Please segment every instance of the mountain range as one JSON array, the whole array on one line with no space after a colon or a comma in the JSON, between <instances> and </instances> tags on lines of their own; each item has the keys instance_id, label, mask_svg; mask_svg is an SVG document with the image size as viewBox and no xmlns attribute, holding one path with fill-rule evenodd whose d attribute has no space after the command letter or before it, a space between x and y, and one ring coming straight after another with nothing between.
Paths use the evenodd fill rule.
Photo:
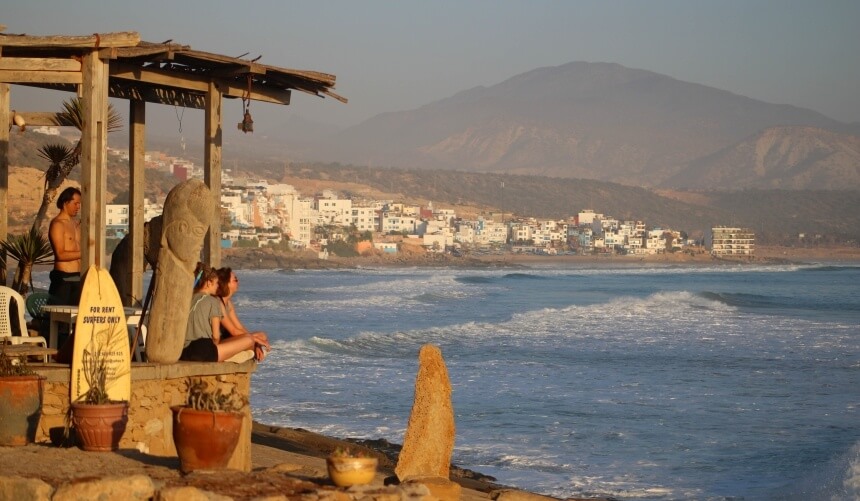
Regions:
<instances>
[{"instance_id":1,"label":"mountain range","mask_svg":"<svg viewBox=\"0 0 860 501\"><path fill-rule=\"evenodd\" d=\"M699 84L685 82L653 72L609 63L574 62L559 66L541 68L517 75L493 86L473 88L413 110L382 114L317 140L298 143L284 137L278 146L288 146L292 159L418 169L441 169L475 172L517 174L600 180L645 187L696 189L860 189L860 123L844 124L814 111L790 105L768 103Z\"/></svg>"}]
</instances>

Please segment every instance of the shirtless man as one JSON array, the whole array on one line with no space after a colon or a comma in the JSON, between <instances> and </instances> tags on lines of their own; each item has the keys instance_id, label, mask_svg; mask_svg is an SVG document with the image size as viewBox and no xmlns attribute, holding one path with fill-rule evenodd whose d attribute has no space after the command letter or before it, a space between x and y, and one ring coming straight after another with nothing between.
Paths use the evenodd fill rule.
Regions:
<instances>
[{"instance_id":1,"label":"shirtless man","mask_svg":"<svg viewBox=\"0 0 860 501\"><path fill-rule=\"evenodd\" d=\"M77 188L68 187L58 197L56 204L60 211L58 215L52 219L49 228L49 235L50 243L54 253L54 268L50 273L49 304L79 304L81 288L80 278L81 266L80 229L80 221L75 219L81 208L81 192Z\"/></svg>"}]
</instances>

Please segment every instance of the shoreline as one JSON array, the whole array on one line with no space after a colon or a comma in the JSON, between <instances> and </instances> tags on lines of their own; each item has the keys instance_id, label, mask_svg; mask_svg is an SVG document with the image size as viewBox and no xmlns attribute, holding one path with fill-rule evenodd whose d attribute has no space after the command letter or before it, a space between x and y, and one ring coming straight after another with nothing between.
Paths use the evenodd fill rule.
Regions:
<instances>
[{"instance_id":1,"label":"shoreline","mask_svg":"<svg viewBox=\"0 0 860 501\"><path fill-rule=\"evenodd\" d=\"M327 270L332 269L355 269L365 267L458 267L467 268L520 267L559 264L618 265L659 265L663 264L700 266L709 265L770 265L827 263L860 264L860 247L802 248L767 246L758 248L753 258L719 258L703 252L695 253L682 252L647 255L624 256L618 255L542 255L507 253L472 255L457 257L445 254L406 252L388 255L381 254L353 257L331 256L327 259L321 259L313 252L285 252L262 248L244 249L225 249L222 253L222 265L237 269Z\"/></svg>"}]
</instances>

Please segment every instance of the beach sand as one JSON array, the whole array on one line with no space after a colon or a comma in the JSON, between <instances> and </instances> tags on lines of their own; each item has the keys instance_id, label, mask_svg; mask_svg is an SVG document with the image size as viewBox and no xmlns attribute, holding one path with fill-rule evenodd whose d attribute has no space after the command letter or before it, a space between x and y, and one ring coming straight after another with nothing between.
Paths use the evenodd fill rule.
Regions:
<instances>
[{"instance_id":1,"label":"beach sand","mask_svg":"<svg viewBox=\"0 0 860 501\"><path fill-rule=\"evenodd\" d=\"M132 449L124 449L113 452L86 452L76 447L59 447L43 444L33 444L21 447L0 447L0 499L25 499L3 488L9 485L4 477L38 479L56 488L98 479L129 478L135 475L145 475L151 479L158 490L187 486L236 499L263 499L306 500L319 498L307 497L317 490L345 492L334 487L328 479L324 458L337 447L363 448L369 454L379 458L379 468L376 477L367 489L383 490L386 478L393 476L398 447L383 440L368 442L342 440L299 429L273 427L254 422L252 437L252 472L224 471L216 473L196 472L186 475L180 473L178 459L146 455ZM489 477L452 467L450 479L462 485L462 501L494 499L501 492L520 492L497 484ZM330 498L339 500L358 499L373 500L372 492L366 492L363 496ZM520 494L530 500L549 499L523 492ZM393 499L383 496L378 499Z\"/></svg>"}]
</instances>

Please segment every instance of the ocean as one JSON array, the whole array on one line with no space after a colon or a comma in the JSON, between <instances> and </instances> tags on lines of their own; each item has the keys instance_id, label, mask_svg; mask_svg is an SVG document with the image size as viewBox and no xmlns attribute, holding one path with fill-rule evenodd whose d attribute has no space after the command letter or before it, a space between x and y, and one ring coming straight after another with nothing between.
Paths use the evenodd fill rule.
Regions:
<instances>
[{"instance_id":1,"label":"ocean","mask_svg":"<svg viewBox=\"0 0 860 501\"><path fill-rule=\"evenodd\" d=\"M451 379L457 433L453 463L495 477L499 483L552 496L612 496L622 500L711 499L715 500L860 499L860 266L822 263L805 265L628 265L591 263L537 265L518 268L390 268L314 271L239 270L238 312L248 328L268 331L274 349L253 377L251 403L255 420L268 424L301 428L338 437L382 438L401 444L412 405L418 350L427 342L440 347Z\"/></svg>"}]
</instances>

